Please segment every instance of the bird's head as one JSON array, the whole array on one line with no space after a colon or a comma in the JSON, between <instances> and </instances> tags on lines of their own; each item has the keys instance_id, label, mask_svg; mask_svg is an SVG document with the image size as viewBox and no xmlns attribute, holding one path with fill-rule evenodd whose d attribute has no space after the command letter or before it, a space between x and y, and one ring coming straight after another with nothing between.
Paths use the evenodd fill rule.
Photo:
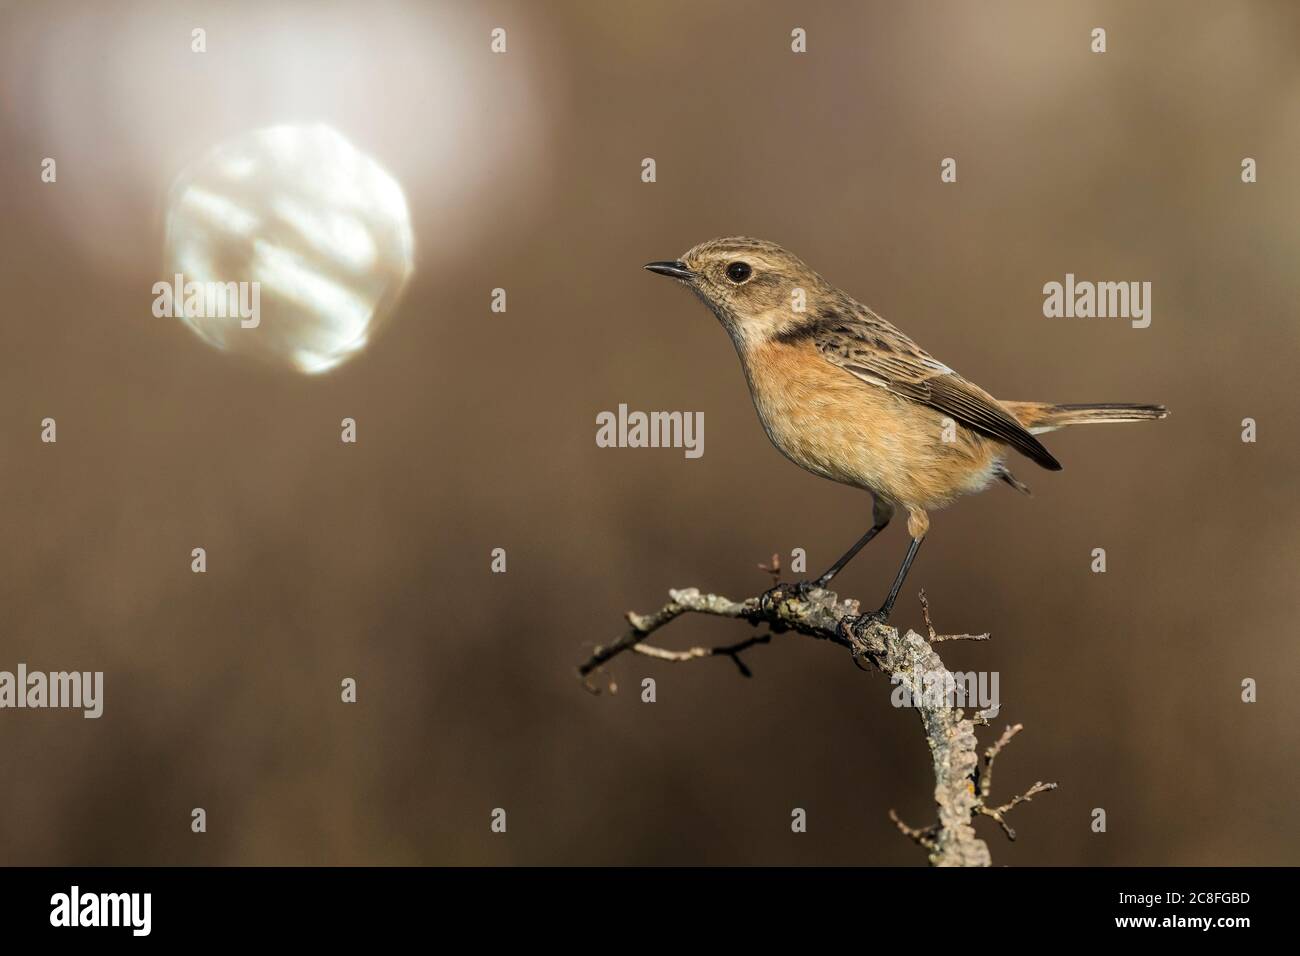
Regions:
<instances>
[{"instance_id":1,"label":"bird's head","mask_svg":"<svg viewBox=\"0 0 1300 956\"><path fill-rule=\"evenodd\" d=\"M831 288L799 258L776 244L751 238L732 237L710 240L693 247L678 260L651 262L643 266L647 270L679 280L690 288L707 304L739 344L752 344L771 337L789 326L802 323L813 313L813 303Z\"/></svg>"}]
</instances>

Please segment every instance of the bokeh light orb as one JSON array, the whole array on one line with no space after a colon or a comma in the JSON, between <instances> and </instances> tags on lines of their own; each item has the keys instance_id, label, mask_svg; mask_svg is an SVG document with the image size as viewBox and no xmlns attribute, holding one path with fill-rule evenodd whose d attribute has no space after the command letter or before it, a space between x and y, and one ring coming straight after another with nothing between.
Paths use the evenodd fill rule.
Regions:
<instances>
[{"instance_id":1,"label":"bokeh light orb","mask_svg":"<svg viewBox=\"0 0 1300 956\"><path fill-rule=\"evenodd\" d=\"M250 132L215 146L178 176L170 192L166 218L166 282L213 289L240 282L244 306L257 302L256 322L212 308L176 309L181 319L209 344L224 351L245 354L311 375L330 370L358 353L394 310L413 271L413 236L406 199L396 179L329 125L279 125Z\"/></svg>"}]
</instances>

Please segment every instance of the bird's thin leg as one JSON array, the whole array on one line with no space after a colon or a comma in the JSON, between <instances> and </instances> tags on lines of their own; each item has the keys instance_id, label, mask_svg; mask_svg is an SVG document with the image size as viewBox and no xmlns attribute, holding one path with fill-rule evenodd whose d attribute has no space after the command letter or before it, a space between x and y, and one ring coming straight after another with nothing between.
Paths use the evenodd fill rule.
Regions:
<instances>
[{"instance_id":1,"label":"bird's thin leg","mask_svg":"<svg viewBox=\"0 0 1300 956\"><path fill-rule=\"evenodd\" d=\"M887 526L888 519L883 523L875 524L843 555L824 573L813 582L814 587L825 587L857 554L862 548Z\"/></svg>"},{"instance_id":2,"label":"bird's thin leg","mask_svg":"<svg viewBox=\"0 0 1300 956\"><path fill-rule=\"evenodd\" d=\"M864 546L889 524L895 509L893 505L877 496L873 502L873 525L863 536L820 577L812 581L805 581L794 584L777 584L762 596L761 603L765 608L770 607L775 595L779 593L788 595L792 592L800 598L806 598L809 592L824 587L837 574L841 571Z\"/></svg>"},{"instance_id":3,"label":"bird's thin leg","mask_svg":"<svg viewBox=\"0 0 1300 956\"><path fill-rule=\"evenodd\" d=\"M850 562L862 548L878 534L888 526L894 514L895 509L893 505L878 496L873 496L873 525L861 538L822 575L813 582L812 587L823 587Z\"/></svg>"},{"instance_id":4,"label":"bird's thin leg","mask_svg":"<svg viewBox=\"0 0 1300 956\"><path fill-rule=\"evenodd\" d=\"M878 620L886 621L892 612L895 602L924 537L917 537L912 539L907 553L884 603L878 612L874 615Z\"/></svg>"}]
</instances>

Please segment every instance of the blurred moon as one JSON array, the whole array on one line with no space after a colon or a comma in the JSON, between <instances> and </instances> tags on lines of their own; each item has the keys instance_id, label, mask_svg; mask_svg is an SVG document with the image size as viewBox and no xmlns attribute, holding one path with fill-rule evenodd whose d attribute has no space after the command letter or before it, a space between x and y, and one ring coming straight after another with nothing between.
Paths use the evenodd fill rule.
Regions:
<instances>
[{"instance_id":1,"label":"blurred moon","mask_svg":"<svg viewBox=\"0 0 1300 956\"><path fill-rule=\"evenodd\" d=\"M396 306L413 271L413 236L406 198L396 179L329 125L282 125L253 131L217 145L180 174L171 188L166 215L166 281L203 284L256 283L259 314L254 324L208 309L178 310L182 320L211 346L314 374L334 368L361 351Z\"/></svg>"}]
</instances>

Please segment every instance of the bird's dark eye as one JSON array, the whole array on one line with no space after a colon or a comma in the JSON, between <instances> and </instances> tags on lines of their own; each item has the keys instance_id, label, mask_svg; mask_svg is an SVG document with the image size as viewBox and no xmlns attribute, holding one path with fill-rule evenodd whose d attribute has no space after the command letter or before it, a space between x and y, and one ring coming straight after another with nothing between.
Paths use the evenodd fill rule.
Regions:
<instances>
[{"instance_id":1,"label":"bird's dark eye","mask_svg":"<svg viewBox=\"0 0 1300 956\"><path fill-rule=\"evenodd\" d=\"M731 263L727 266L726 273L729 279L736 284L744 283L752 274L752 269L746 262L740 261L736 261Z\"/></svg>"}]
</instances>

